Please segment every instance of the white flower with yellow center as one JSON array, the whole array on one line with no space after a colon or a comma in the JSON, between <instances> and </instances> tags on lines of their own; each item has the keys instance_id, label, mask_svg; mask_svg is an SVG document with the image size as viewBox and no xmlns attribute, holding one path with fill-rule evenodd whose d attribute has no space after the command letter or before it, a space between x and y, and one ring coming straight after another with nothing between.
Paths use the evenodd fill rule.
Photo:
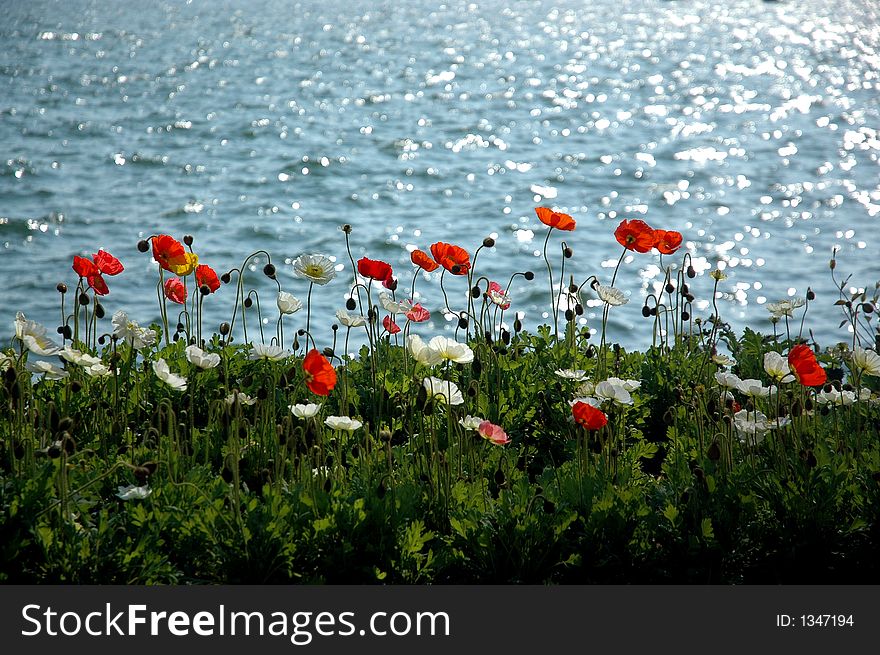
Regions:
<instances>
[{"instance_id":1,"label":"white flower with yellow center","mask_svg":"<svg viewBox=\"0 0 880 655\"><path fill-rule=\"evenodd\" d=\"M155 344L157 336L153 330L140 327L137 322L130 320L125 312L120 310L115 313L111 320L114 327L113 334L119 339L128 343L133 349L138 350L149 347Z\"/></svg>"},{"instance_id":2,"label":"white flower with yellow center","mask_svg":"<svg viewBox=\"0 0 880 655\"><path fill-rule=\"evenodd\" d=\"M352 432L358 429L363 425L361 421L345 416L328 416L325 420L325 424L332 429L335 430Z\"/></svg>"},{"instance_id":3,"label":"white flower with yellow center","mask_svg":"<svg viewBox=\"0 0 880 655\"><path fill-rule=\"evenodd\" d=\"M42 361L36 361L26 363L26 369L37 375L43 375L45 380L58 380L68 377L68 372L48 362Z\"/></svg>"},{"instance_id":4,"label":"white flower with yellow center","mask_svg":"<svg viewBox=\"0 0 880 655\"><path fill-rule=\"evenodd\" d=\"M158 378L170 386L173 390L180 391L185 391L187 387L186 379L171 372L169 366L165 360L160 358L152 364L153 371Z\"/></svg>"},{"instance_id":5,"label":"white flower with yellow center","mask_svg":"<svg viewBox=\"0 0 880 655\"><path fill-rule=\"evenodd\" d=\"M101 363L101 359L87 353L84 353L69 346L66 346L58 353L61 358L69 362L85 367L89 367Z\"/></svg>"},{"instance_id":6,"label":"white flower with yellow center","mask_svg":"<svg viewBox=\"0 0 880 655\"><path fill-rule=\"evenodd\" d=\"M417 362L426 366L432 366L440 363L442 360L440 353L432 348L417 335L409 335L407 338L407 348L410 353Z\"/></svg>"},{"instance_id":7,"label":"white flower with yellow center","mask_svg":"<svg viewBox=\"0 0 880 655\"><path fill-rule=\"evenodd\" d=\"M294 274L300 277L319 285L327 285L336 275L335 264L331 259L323 255L317 254L312 255L303 255L297 258L293 263Z\"/></svg>"},{"instance_id":8,"label":"white flower with yellow center","mask_svg":"<svg viewBox=\"0 0 880 655\"><path fill-rule=\"evenodd\" d=\"M433 377L428 377L423 380L423 385L427 391L430 398L438 400L447 405L458 405L463 404L464 400L463 395L455 383L437 378Z\"/></svg>"},{"instance_id":9,"label":"white flower with yellow center","mask_svg":"<svg viewBox=\"0 0 880 655\"><path fill-rule=\"evenodd\" d=\"M776 352L772 351L764 354L764 370L776 384L786 384L792 382L796 379L792 372L787 358Z\"/></svg>"},{"instance_id":10,"label":"white flower with yellow center","mask_svg":"<svg viewBox=\"0 0 880 655\"><path fill-rule=\"evenodd\" d=\"M292 414L298 418L304 419L316 416L322 406L322 403L309 403L305 404L299 404L289 405L289 408Z\"/></svg>"},{"instance_id":11,"label":"white flower with yellow center","mask_svg":"<svg viewBox=\"0 0 880 655\"><path fill-rule=\"evenodd\" d=\"M792 298L788 299L784 299L780 301L772 303L768 303L766 306L772 317L779 319L785 317L792 317L795 310L805 305L805 300L801 298Z\"/></svg>"},{"instance_id":12,"label":"white flower with yellow center","mask_svg":"<svg viewBox=\"0 0 880 655\"><path fill-rule=\"evenodd\" d=\"M610 306L619 306L627 303L629 300L625 295L623 291L611 286L605 286L600 284L596 286L595 290L601 300Z\"/></svg>"},{"instance_id":13,"label":"white flower with yellow center","mask_svg":"<svg viewBox=\"0 0 880 655\"><path fill-rule=\"evenodd\" d=\"M442 359L448 360L460 364L473 362L474 354L471 348L465 344L460 343L450 338L443 336L437 336L428 341L428 346L437 352Z\"/></svg>"},{"instance_id":14,"label":"white flower with yellow center","mask_svg":"<svg viewBox=\"0 0 880 655\"><path fill-rule=\"evenodd\" d=\"M289 356L289 352L279 346L259 344L252 344L249 356L251 360L281 361Z\"/></svg>"},{"instance_id":15,"label":"white flower with yellow center","mask_svg":"<svg viewBox=\"0 0 880 655\"><path fill-rule=\"evenodd\" d=\"M208 353L194 345L190 345L185 350L186 357L189 362L199 368L204 369L210 369L219 365L220 361L220 355L216 353Z\"/></svg>"},{"instance_id":16,"label":"white flower with yellow center","mask_svg":"<svg viewBox=\"0 0 880 655\"><path fill-rule=\"evenodd\" d=\"M42 325L26 318L23 313L18 312L16 316L15 325L16 338L20 340L29 351L39 356L52 356L58 354L60 350L59 346L46 336L46 328Z\"/></svg>"},{"instance_id":17,"label":"white flower with yellow center","mask_svg":"<svg viewBox=\"0 0 880 655\"><path fill-rule=\"evenodd\" d=\"M860 374L871 376L880 376L880 356L874 350L868 349L857 348L850 353L850 364L851 370L860 372Z\"/></svg>"}]
</instances>

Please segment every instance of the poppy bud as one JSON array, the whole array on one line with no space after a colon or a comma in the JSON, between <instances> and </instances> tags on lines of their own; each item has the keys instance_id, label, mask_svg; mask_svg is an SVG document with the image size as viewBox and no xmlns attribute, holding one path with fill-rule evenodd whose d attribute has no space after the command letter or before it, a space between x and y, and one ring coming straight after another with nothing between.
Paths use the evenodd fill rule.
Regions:
<instances>
[{"instance_id":1,"label":"poppy bud","mask_svg":"<svg viewBox=\"0 0 880 655\"><path fill-rule=\"evenodd\" d=\"M696 276L696 272L692 265L689 265L686 271L686 273L687 277L692 279Z\"/></svg>"},{"instance_id":2,"label":"poppy bud","mask_svg":"<svg viewBox=\"0 0 880 655\"><path fill-rule=\"evenodd\" d=\"M716 461L720 458L721 454L720 447L717 441L713 441L709 448L707 452L707 456L711 461Z\"/></svg>"},{"instance_id":3,"label":"poppy bud","mask_svg":"<svg viewBox=\"0 0 880 655\"><path fill-rule=\"evenodd\" d=\"M683 321L687 321L690 320L690 313L686 311L683 311L681 315L681 317Z\"/></svg>"},{"instance_id":4,"label":"poppy bud","mask_svg":"<svg viewBox=\"0 0 880 655\"><path fill-rule=\"evenodd\" d=\"M689 293L685 295L685 300L690 303L692 303L695 299L695 297L691 294Z\"/></svg>"},{"instance_id":5,"label":"poppy bud","mask_svg":"<svg viewBox=\"0 0 880 655\"><path fill-rule=\"evenodd\" d=\"M805 410L808 411L812 411L814 408L814 404L811 398L808 397L805 401L804 406Z\"/></svg>"},{"instance_id":6,"label":"poppy bud","mask_svg":"<svg viewBox=\"0 0 880 655\"><path fill-rule=\"evenodd\" d=\"M828 405L823 405L820 411L820 412L822 416L826 416L830 413L830 409Z\"/></svg>"},{"instance_id":7,"label":"poppy bud","mask_svg":"<svg viewBox=\"0 0 880 655\"><path fill-rule=\"evenodd\" d=\"M224 322L220 324L219 328L220 334L224 336L228 335L230 331L230 327L229 323Z\"/></svg>"},{"instance_id":8,"label":"poppy bud","mask_svg":"<svg viewBox=\"0 0 880 655\"><path fill-rule=\"evenodd\" d=\"M591 345L586 349L586 353L585 353L588 358L591 358L595 356L595 348Z\"/></svg>"},{"instance_id":9,"label":"poppy bud","mask_svg":"<svg viewBox=\"0 0 880 655\"><path fill-rule=\"evenodd\" d=\"M79 299L79 304L83 306L87 306L89 303L89 298L87 294L83 293L82 292L79 296L78 301Z\"/></svg>"},{"instance_id":10,"label":"poppy bud","mask_svg":"<svg viewBox=\"0 0 880 655\"><path fill-rule=\"evenodd\" d=\"M502 328L501 333L501 337L502 341L505 345L509 345L510 341L510 334L508 330Z\"/></svg>"},{"instance_id":11,"label":"poppy bud","mask_svg":"<svg viewBox=\"0 0 880 655\"><path fill-rule=\"evenodd\" d=\"M176 331L181 332L185 331L185 327L181 322L177 322L179 323L176 326Z\"/></svg>"},{"instance_id":12,"label":"poppy bud","mask_svg":"<svg viewBox=\"0 0 880 655\"><path fill-rule=\"evenodd\" d=\"M829 267L832 271L833 270L836 268L836 261L835 259L831 259L829 263Z\"/></svg>"},{"instance_id":13,"label":"poppy bud","mask_svg":"<svg viewBox=\"0 0 880 655\"><path fill-rule=\"evenodd\" d=\"M808 289L806 295L806 299L809 301L815 300L815 294L812 289L808 287Z\"/></svg>"},{"instance_id":14,"label":"poppy bud","mask_svg":"<svg viewBox=\"0 0 880 655\"><path fill-rule=\"evenodd\" d=\"M649 312L651 316L657 316L658 312L656 307L651 307L653 308L650 308Z\"/></svg>"},{"instance_id":15,"label":"poppy bud","mask_svg":"<svg viewBox=\"0 0 880 655\"><path fill-rule=\"evenodd\" d=\"M207 285L201 285L199 288L199 292L203 295L209 295L211 291L209 286Z\"/></svg>"},{"instance_id":16,"label":"poppy bud","mask_svg":"<svg viewBox=\"0 0 880 655\"><path fill-rule=\"evenodd\" d=\"M148 251L149 249L149 243L145 240L142 240L138 241L137 246L138 251L142 252L143 253Z\"/></svg>"},{"instance_id":17,"label":"poppy bud","mask_svg":"<svg viewBox=\"0 0 880 655\"><path fill-rule=\"evenodd\" d=\"M379 438L384 441L391 441L392 438L392 434L390 430L386 428L384 428L379 431Z\"/></svg>"},{"instance_id":18,"label":"poppy bud","mask_svg":"<svg viewBox=\"0 0 880 655\"><path fill-rule=\"evenodd\" d=\"M94 311L95 314L99 319L104 317L105 315L105 311L102 305L96 300Z\"/></svg>"},{"instance_id":19,"label":"poppy bud","mask_svg":"<svg viewBox=\"0 0 880 655\"><path fill-rule=\"evenodd\" d=\"M680 289L680 293L683 295L687 295L689 292L689 287L686 283L681 285Z\"/></svg>"},{"instance_id":20,"label":"poppy bud","mask_svg":"<svg viewBox=\"0 0 880 655\"><path fill-rule=\"evenodd\" d=\"M468 387L466 391L467 396L471 398L475 398L478 392L478 389L476 385L476 381L472 381L472 382Z\"/></svg>"},{"instance_id":21,"label":"poppy bud","mask_svg":"<svg viewBox=\"0 0 880 655\"><path fill-rule=\"evenodd\" d=\"M352 231L352 226L349 224L344 224L341 228L344 233L349 235Z\"/></svg>"},{"instance_id":22,"label":"poppy bud","mask_svg":"<svg viewBox=\"0 0 880 655\"><path fill-rule=\"evenodd\" d=\"M454 264L451 268L450 271L453 275L457 275L461 273L461 268L458 264Z\"/></svg>"},{"instance_id":23,"label":"poppy bud","mask_svg":"<svg viewBox=\"0 0 880 655\"><path fill-rule=\"evenodd\" d=\"M180 337L180 333L176 332L175 332L172 337L172 340L175 342L179 341Z\"/></svg>"},{"instance_id":24,"label":"poppy bud","mask_svg":"<svg viewBox=\"0 0 880 655\"><path fill-rule=\"evenodd\" d=\"M298 336L304 336L305 334L305 329L301 328L297 331Z\"/></svg>"},{"instance_id":25,"label":"poppy bud","mask_svg":"<svg viewBox=\"0 0 880 655\"><path fill-rule=\"evenodd\" d=\"M270 278L274 278L276 274L276 268L273 264L269 263L264 266L263 271L266 276Z\"/></svg>"},{"instance_id":26,"label":"poppy bud","mask_svg":"<svg viewBox=\"0 0 880 655\"><path fill-rule=\"evenodd\" d=\"M489 248L491 248L495 246L495 241L492 237L488 237L483 240L483 246Z\"/></svg>"},{"instance_id":27,"label":"poppy bud","mask_svg":"<svg viewBox=\"0 0 880 655\"><path fill-rule=\"evenodd\" d=\"M518 332L522 330L522 322L518 318L514 320L514 324L513 324L515 332Z\"/></svg>"},{"instance_id":28,"label":"poppy bud","mask_svg":"<svg viewBox=\"0 0 880 655\"><path fill-rule=\"evenodd\" d=\"M563 249L563 254L565 258L570 258L573 256L573 252L572 248L568 247L567 247Z\"/></svg>"},{"instance_id":29,"label":"poppy bud","mask_svg":"<svg viewBox=\"0 0 880 655\"><path fill-rule=\"evenodd\" d=\"M339 327L339 325L335 323L334 322L331 326L331 330L334 332L338 331Z\"/></svg>"},{"instance_id":30,"label":"poppy bud","mask_svg":"<svg viewBox=\"0 0 880 655\"><path fill-rule=\"evenodd\" d=\"M574 318L574 314L573 310L569 309L568 308L565 312L565 317L566 321L572 321Z\"/></svg>"},{"instance_id":31,"label":"poppy bud","mask_svg":"<svg viewBox=\"0 0 880 655\"><path fill-rule=\"evenodd\" d=\"M650 308L646 305L644 305L641 311L643 317L647 318L651 316L651 312Z\"/></svg>"},{"instance_id":32,"label":"poppy bud","mask_svg":"<svg viewBox=\"0 0 880 655\"><path fill-rule=\"evenodd\" d=\"M333 358L334 354L333 348L329 347L325 347L323 350L323 355L328 358Z\"/></svg>"},{"instance_id":33,"label":"poppy bud","mask_svg":"<svg viewBox=\"0 0 880 655\"><path fill-rule=\"evenodd\" d=\"M349 298L346 302L346 308L350 311L354 311L352 310L356 309L357 304L354 298Z\"/></svg>"},{"instance_id":34,"label":"poppy bud","mask_svg":"<svg viewBox=\"0 0 880 655\"><path fill-rule=\"evenodd\" d=\"M56 285L56 289L58 292L63 294L67 292L67 286L63 283L59 283Z\"/></svg>"},{"instance_id":35,"label":"poppy bud","mask_svg":"<svg viewBox=\"0 0 880 655\"><path fill-rule=\"evenodd\" d=\"M481 294L481 290L479 286L477 285L471 289L471 294L472 298L479 298Z\"/></svg>"},{"instance_id":36,"label":"poppy bud","mask_svg":"<svg viewBox=\"0 0 880 655\"><path fill-rule=\"evenodd\" d=\"M479 358L475 356L472 362L472 371L475 377L480 377L482 370L482 364Z\"/></svg>"},{"instance_id":37,"label":"poppy bud","mask_svg":"<svg viewBox=\"0 0 880 655\"><path fill-rule=\"evenodd\" d=\"M103 346L106 341L106 339L104 335L101 335L98 339L98 344Z\"/></svg>"},{"instance_id":38,"label":"poppy bud","mask_svg":"<svg viewBox=\"0 0 880 655\"><path fill-rule=\"evenodd\" d=\"M672 293L675 289L674 285L670 282L666 284L665 289L667 293Z\"/></svg>"},{"instance_id":39,"label":"poppy bud","mask_svg":"<svg viewBox=\"0 0 880 655\"><path fill-rule=\"evenodd\" d=\"M11 367L7 368L4 374L6 381L10 385L16 382L17 376L17 370L10 366Z\"/></svg>"},{"instance_id":40,"label":"poppy bud","mask_svg":"<svg viewBox=\"0 0 880 655\"><path fill-rule=\"evenodd\" d=\"M465 317L461 317L459 320L458 325L460 329L467 329L468 327L468 319Z\"/></svg>"},{"instance_id":41,"label":"poppy bud","mask_svg":"<svg viewBox=\"0 0 880 655\"><path fill-rule=\"evenodd\" d=\"M71 339L72 337L72 330L70 326L66 325L63 328L62 334L65 339Z\"/></svg>"},{"instance_id":42,"label":"poppy bud","mask_svg":"<svg viewBox=\"0 0 880 655\"><path fill-rule=\"evenodd\" d=\"M253 303L252 298L248 297L244 300L243 304L245 308L249 308L252 307Z\"/></svg>"},{"instance_id":43,"label":"poppy bud","mask_svg":"<svg viewBox=\"0 0 880 655\"><path fill-rule=\"evenodd\" d=\"M82 385L79 381L75 380L70 385L71 392L75 393L79 393L82 389Z\"/></svg>"},{"instance_id":44,"label":"poppy bud","mask_svg":"<svg viewBox=\"0 0 880 655\"><path fill-rule=\"evenodd\" d=\"M367 318L368 322L372 323L376 318L376 314L372 308L370 308L367 312Z\"/></svg>"},{"instance_id":45,"label":"poppy bud","mask_svg":"<svg viewBox=\"0 0 880 655\"><path fill-rule=\"evenodd\" d=\"M523 275L526 280L530 281L534 279L534 273L531 271L526 271Z\"/></svg>"},{"instance_id":46,"label":"poppy bud","mask_svg":"<svg viewBox=\"0 0 880 655\"><path fill-rule=\"evenodd\" d=\"M862 306L862 311L867 314L873 313L874 309L874 306L870 303L863 303Z\"/></svg>"},{"instance_id":47,"label":"poppy bud","mask_svg":"<svg viewBox=\"0 0 880 655\"><path fill-rule=\"evenodd\" d=\"M229 272L222 274L220 278L223 283L226 284L230 283L231 279L231 276Z\"/></svg>"}]
</instances>

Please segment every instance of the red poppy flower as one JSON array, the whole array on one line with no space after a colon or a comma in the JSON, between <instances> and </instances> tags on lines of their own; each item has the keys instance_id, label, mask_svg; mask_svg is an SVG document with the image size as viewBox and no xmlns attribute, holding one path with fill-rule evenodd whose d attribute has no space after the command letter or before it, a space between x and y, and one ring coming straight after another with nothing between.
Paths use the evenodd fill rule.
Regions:
<instances>
[{"instance_id":1,"label":"red poppy flower","mask_svg":"<svg viewBox=\"0 0 880 655\"><path fill-rule=\"evenodd\" d=\"M337 381L337 375L335 370L327 358L320 353L317 349L312 349L306 356L302 364L305 374L305 381L307 386L312 393L322 396L327 396L334 387Z\"/></svg>"},{"instance_id":2,"label":"red poppy flower","mask_svg":"<svg viewBox=\"0 0 880 655\"><path fill-rule=\"evenodd\" d=\"M220 281L215 271L210 267L206 265L200 265L196 267L195 276L198 287L207 286L212 294L220 288Z\"/></svg>"},{"instance_id":3,"label":"red poppy flower","mask_svg":"<svg viewBox=\"0 0 880 655\"><path fill-rule=\"evenodd\" d=\"M392 276L392 267L387 263L380 260L373 260L365 257L357 261L358 272L361 276L375 280L384 281L388 279Z\"/></svg>"},{"instance_id":4,"label":"red poppy flower","mask_svg":"<svg viewBox=\"0 0 880 655\"><path fill-rule=\"evenodd\" d=\"M159 235L152 238L152 250L154 259L158 262L163 269L174 272L172 267L185 265L187 262L186 250L182 244L172 237L168 235Z\"/></svg>"},{"instance_id":5,"label":"red poppy flower","mask_svg":"<svg viewBox=\"0 0 880 655\"><path fill-rule=\"evenodd\" d=\"M466 275L470 268L470 260L467 251L458 246L442 242L437 242L431 246L431 252L435 261L445 269L455 275Z\"/></svg>"},{"instance_id":6,"label":"red poppy flower","mask_svg":"<svg viewBox=\"0 0 880 655\"><path fill-rule=\"evenodd\" d=\"M667 255L671 255L681 246L683 238L679 232L675 231L668 231L658 229L654 231L654 247L662 254Z\"/></svg>"},{"instance_id":7,"label":"red poppy flower","mask_svg":"<svg viewBox=\"0 0 880 655\"><path fill-rule=\"evenodd\" d=\"M411 259L412 263L428 272L432 272L438 268L439 264L432 259L428 254L421 250L417 249L411 253Z\"/></svg>"},{"instance_id":8,"label":"red poppy flower","mask_svg":"<svg viewBox=\"0 0 880 655\"><path fill-rule=\"evenodd\" d=\"M100 272L97 266L92 261L79 256L74 256L72 268L80 277L85 278L99 274Z\"/></svg>"},{"instance_id":9,"label":"red poppy flower","mask_svg":"<svg viewBox=\"0 0 880 655\"><path fill-rule=\"evenodd\" d=\"M615 236L617 240L624 248L642 253L647 253L655 246L654 239L654 230L643 221L637 219L633 220L623 220L615 231Z\"/></svg>"},{"instance_id":10,"label":"red poppy flower","mask_svg":"<svg viewBox=\"0 0 880 655\"><path fill-rule=\"evenodd\" d=\"M573 231L576 226L576 222L570 215L553 211L549 208L545 207L538 207L535 210L540 221L550 227L565 231Z\"/></svg>"},{"instance_id":11,"label":"red poppy flower","mask_svg":"<svg viewBox=\"0 0 880 655\"><path fill-rule=\"evenodd\" d=\"M600 410L587 403L579 401L572 406L572 413L575 421L580 425L589 430L597 430L607 424L607 416Z\"/></svg>"},{"instance_id":12,"label":"red poppy flower","mask_svg":"<svg viewBox=\"0 0 880 655\"><path fill-rule=\"evenodd\" d=\"M424 322L430 319L430 315L429 311L422 307L421 304L415 304L405 314L408 320L417 323Z\"/></svg>"},{"instance_id":13,"label":"red poppy flower","mask_svg":"<svg viewBox=\"0 0 880 655\"><path fill-rule=\"evenodd\" d=\"M800 344L792 348L788 356L788 360L798 379L802 385L812 387L824 385L827 379L827 375L824 369L819 365L811 348L804 344Z\"/></svg>"},{"instance_id":14,"label":"red poppy flower","mask_svg":"<svg viewBox=\"0 0 880 655\"><path fill-rule=\"evenodd\" d=\"M396 334L400 332L401 328L396 324L391 316L387 315L383 320L383 327L387 330L389 334Z\"/></svg>"},{"instance_id":15,"label":"red poppy flower","mask_svg":"<svg viewBox=\"0 0 880 655\"><path fill-rule=\"evenodd\" d=\"M102 276L98 266L92 261L78 256L74 256L73 270L82 278L86 279L89 285L97 295L107 295L109 290Z\"/></svg>"},{"instance_id":16,"label":"red poppy flower","mask_svg":"<svg viewBox=\"0 0 880 655\"><path fill-rule=\"evenodd\" d=\"M103 250L99 250L96 254L93 255L93 259L99 271L103 274L114 276L122 272L124 268L120 261L115 257L109 253Z\"/></svg>"},{"instance_id":17,"label":"red poppy flower","mask_svg":"<svg viewBox=\"0 0 880 655\"><path fill-rule=\"evenodd\" d=\"M187 290L182 281L178 278L174 277L169 279L165 282L164 289L165 297L173 302L180 304L184 304L187 296Z\"/></svg>"}]
</instances>

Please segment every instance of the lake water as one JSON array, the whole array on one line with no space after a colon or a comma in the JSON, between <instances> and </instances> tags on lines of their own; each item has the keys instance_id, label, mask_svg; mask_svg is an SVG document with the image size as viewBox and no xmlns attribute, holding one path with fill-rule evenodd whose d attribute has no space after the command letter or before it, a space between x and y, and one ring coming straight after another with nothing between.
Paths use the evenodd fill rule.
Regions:
<instances>
[{"instance_id":1,"label":"lake water","mask_svg":"<svg viewBox=\"0 0 880 655\"><path fill-rule=\"evenodd\" d=\"M823 344L845 339L828 266L832 248L839 247L838 272L853 273L851 286L873 288L880 275L876 224L880 210L880 22L877 3L857 0L734 1L453 2L286 2L267 0L194 2L66 1L3 2L0 57L0 338L7 343L17 309L55 329L59 319L57 281L75 284L71 257L105 248L123 260L128 270L109 281L108 314L122 307L144 322L158 319L155 266L134 244L152 233L193 234L202 261L223 272L255 250L267 249L280 268L285 289L304 299L307 285L293 278L289 262L301 253L321 252L338 257L341 277L313 294L313 320L327 327L351 284L341 224L351 223L355 257L383 258L394 265L406 290L411 278L408 250L444 239L473 250L490 233L498 248L480 254L479 271L505 283L513 271L535 270L535 283L513 285L513 309L523 311L528 328L543 322L550 303L540 253L545 231L533 212L536 205L551 205L576 217L579 228L564 237L576 253L568 269L580 280L596 273L607 284L621 250L611 234L621 218L642 218L657 227L680 230L702 276L694 281L699 315L709 315L712 267L727 267L718 308L734 326L771 330L765 303L816 290L806 324ZM661 279L657 255L638 255L624 265L616 284L631 294L631 303L611 311L610 338L635 347L651 342L650 323L639 314L643 298ZM209 326L227 318L234 291L224 287L208 307ZM419 283L428 309L442 306L438 285ZM257 267L250 278L271 306L271 287ZM446 323L436 310L434 324L418 330L429 337ZM588 307L587 320L596 328L598 308ZM446 289L464 294L460 279Z\"/></svg>"}]
</instances>

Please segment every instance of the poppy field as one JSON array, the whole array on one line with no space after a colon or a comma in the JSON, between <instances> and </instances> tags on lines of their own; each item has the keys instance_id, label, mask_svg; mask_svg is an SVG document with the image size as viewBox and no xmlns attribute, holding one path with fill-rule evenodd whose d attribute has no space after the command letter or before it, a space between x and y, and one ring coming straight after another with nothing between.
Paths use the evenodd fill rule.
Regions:
<instances>
[{"instance_id":1,"label":"poppy field","mask_svg":"<svg viewBox=\"0 0 880 655\"><path fill-rule=\"evenodd\" d=\"M770 330L734 333L717 308L723 269L697 274L680 233L625 219L605 238L618 241L622 253L611 275L578 258L561 238L580 221L545 206L534 210L544 227L542 268L495 281L479 273L480 255L497 248L491 236L479 244L435 243L412 252L408 271L368 256L354 258L356 232L343 225L336 257L306 253L280 268L266 250L250 254L234 269L213 267L193 236L152 235L124 253L75 256L70 271L58 271L59 326L44 326L17 312L14 338L0 350L0 580L11 583L193 584L236 583L550 583L878 583L880 577L880 362L875 295L853 293L832 257L829 270L840 293L836 298L794 297L768 304ZM652 346L632 353L615 343L608 316L627 301L633 261L658 264L666 276L659 292L647 295L641 312ZM123 308L111 309L113 280L137 256L154 261L155 279L143 283L143 303L157 303L161 322L142 326ZM546 290L550 320L532 333L523 327L512 285L518 279ZM310 300L330 284L349 289L329 333L315 333ZM841 343L820 345L811 339L809 308L817 304L841 314ZM229 318L217 326L202 320L206 303L224 306ZM581 321L588 301L603 311L596 325ZM427 329L431 316L443 316L448 328L437 334ZM710 315L696 315L697 298L709 299Z\"/></svg>"}]
</instances>

